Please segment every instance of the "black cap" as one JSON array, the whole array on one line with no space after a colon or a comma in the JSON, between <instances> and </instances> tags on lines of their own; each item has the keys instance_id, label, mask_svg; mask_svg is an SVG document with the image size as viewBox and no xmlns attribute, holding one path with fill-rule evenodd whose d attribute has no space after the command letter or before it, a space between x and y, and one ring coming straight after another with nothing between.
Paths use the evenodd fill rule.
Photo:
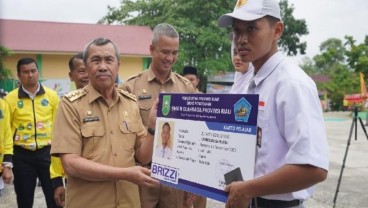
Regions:
<instances>
[{"instance_id":1,"label":"black cap","mask_svg":"<svg viewBox=\"0 0 368 208\"><path fill-rule=\"evenodd\" d=\"M190 74L192 74L198 76L197 73L197 68L190 66L185 66L183 70L183 75Z\"/></svg>"}]
</instances>

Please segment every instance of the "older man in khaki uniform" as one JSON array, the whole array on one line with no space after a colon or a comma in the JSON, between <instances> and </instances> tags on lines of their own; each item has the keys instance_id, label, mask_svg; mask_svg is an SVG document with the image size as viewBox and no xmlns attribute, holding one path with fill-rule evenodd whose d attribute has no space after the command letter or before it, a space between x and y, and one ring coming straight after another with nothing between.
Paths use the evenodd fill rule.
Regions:
<instances>
[{"instance_id":1,"label":"older man in khaki uniform","mask_svg":"<svg viewBox=\"0 0 368 208\"><path fill-rule=\"evenodd\" d=\"M96 207L118 207L141 208L137 184L143 186L151 186L159 184L158 181L149 177L150 171L143 167L135 166L135 159L146 165L152 159L153 137L147 134L140 117L138 105L134 96L122 90L117 90L114 84L120 63L118 49L109 39L99 38L90 43L86 48L83 55L90 82L86 87L67 94L61 101L56 119L51 154L59 155L68 179L65 204L67 208ZM148 126L154 128L157 103L153 108Z\"/></svg>"},{"instance_id":2,"label":"older man in khaki uniform","mask_svg":"<svg viewBox=\"0 0 368 208\"><path fill-rule=\"evenodd\" d=\"M129 79L129 80L121 87L131 93L136 95L144 125L148 127L149 121L148 116L151 108L159 95L160 92L167 92L190 93L194 92L192 85L189 81L180 75L172 71L172 67L177 60L179 49L179 36L174 27L165 23L163 23L156 26L153 31L154 35L150 48L150 52L152 57L152 62L148 70ZM140 192L142 208L184 208L183 191L177 190L160 184L154 187L140 187ZM153 133L153 131L148 132Z\"/></svg>"}]
</instances>

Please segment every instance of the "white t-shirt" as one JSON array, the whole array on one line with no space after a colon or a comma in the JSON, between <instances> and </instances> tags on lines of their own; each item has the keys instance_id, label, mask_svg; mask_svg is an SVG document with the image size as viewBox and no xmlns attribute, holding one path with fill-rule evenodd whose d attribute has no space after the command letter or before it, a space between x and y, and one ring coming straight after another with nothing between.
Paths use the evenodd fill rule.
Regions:
<instances>
[{"instance_id":1,"label":"white t-shirt","mask_svg":"<svg viewBox=\"0 0 368 208\"><path fill-rule=\"evenodd\" d=\"M286 164L307 164L328 170L329 163L328 154L328 147L323 116L316 86L314 82L302 69L295 65L289 63L279 51L271 57L260 69L254 78L255 86L255 93L260 95L260 99L258 113L258 125L262 130L262 135L261 148L257 147L255 171L255 178L265 175L272 172ZM290 200L297 199L304 200L312 196L313 186L303 190L291 193L264 196L264 198L280 200Z\"/></svg>"},{"instance_id":2,"label":"white t-shirt","mask_svg":"<svg viewBox=\"0 0 368 208\"><path fill-rule=\"evenodd\" d=\"M171 148L167 146L164 149L162 145L160 145L156 147L156 156L159 157L168 159L172 159L171 158L172 151Z\"/></svg>"}]
</instances>

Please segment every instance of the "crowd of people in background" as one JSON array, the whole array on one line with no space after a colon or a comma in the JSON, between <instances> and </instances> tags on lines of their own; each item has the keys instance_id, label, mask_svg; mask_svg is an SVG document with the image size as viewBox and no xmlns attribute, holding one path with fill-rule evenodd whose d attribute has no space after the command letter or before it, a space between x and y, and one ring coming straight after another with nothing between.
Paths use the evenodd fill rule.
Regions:
<instances>
[{"instance_id":1,"label":"crowd of people in background","mask_svg":"<svg viewBox=\"0 0 368 208\"><path fill-rule=\"evenodd\" d=\"M162 23L154 26L152 43L148 47L153 60L147 70L128 79L119 87L117 83L120 60L120 52L114 42L105 38L97 38L86 45L83 51L72 57L69 62L69 76L78 89L59 98L56 92L42 85L39 80L37 62L32 58L22 57L17 64L17 77L21 83L19 87L8 93L0 89L0 111L0 190L3 182L11 183L13 179L17 205L21 208L33 208L37 177L40 181L48 208L61 207L120 207L143 208L206 208L206 197L199 196L161 184L150 176L157 107L160 92L190 93L201 93L198 88L200 80L196 66L184 66L182 76L172 70L179 54L179 34L171 24ZM328 150L321 109L315 84L299 67L289 64L278 50L277 43L283 32L284 27L281 18L278 0L246 1L239 0L233 12L222 15L218 21L219 27L232 27L231 46L232 61L236 72L233 86L230 93L247 94L258 94L261 102L258 114L257 145L254 180L232 182L224 190L230 194L225 207L276 207L303 207L303 202L311 196L314 185L326 178L328 167ZM170 158L172 153L164 152L170 137L163 135L161 157ZM162 128L171 131L168 122Z\"/></svg>"}]
</instances>

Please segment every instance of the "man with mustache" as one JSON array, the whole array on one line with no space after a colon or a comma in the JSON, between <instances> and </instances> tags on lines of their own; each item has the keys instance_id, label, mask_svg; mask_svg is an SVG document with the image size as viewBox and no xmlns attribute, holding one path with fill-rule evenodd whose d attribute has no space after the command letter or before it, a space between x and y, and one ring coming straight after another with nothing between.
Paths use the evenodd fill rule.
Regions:
<instances>
[{"instance_id":1,"label":"man with mustache","mask_svg":"<svg viewBox=\"0 0 368 208\"><path fill-rule=\"evenodd\" d=\"M143 186L150 186L157 185L158 181L150 177L150 170L139 166L135 166L135 159L146 165L151 160L153 149L153 136L147 133L139 113L139 108L135 96L125 91L115 88L115 82L120 64L120 54L118 48L110 39L98 38L88 44L83 53L83 59L90 82L86 87L69 93L62 98L55 123L54 136L51 153L60 157L68 180L66 187L66 193L65 206L69 208L92 207L120 207L141 208L137 184ZM157 108L157 102L150 112L148 127L154 128Z\"/></svg>"},{"instance_id":2,"label":"man with mustache","mask_svg":"<svg viewBox=\"0 0 368 208\"><path fill-rule=\"evenodd\" d=\"M39 81L39 76L38 65L33 58L21 58L17 64L17 75L21 85L16 89L10 92L5 98L9 105L12 132L14 144L14 151L13 160L14 166L13 170L14 176L14 186L17 197L17 203L19 208L32 208L34 199L34 195L37 178L39 178L45 196L47 207L57 207L53 198L53 193L49 170L51 157L50 152L52 136L53 124L59 102L59 98L56 92L42 85Z\"/></svg>"},{"instance_id":3,"label":"man with mustache","mask_svg":"<svg viewBox=\"0 0 368 208\"><path fill-rule=\"evenodd\" d=\"M160 92L162 92L195 93L192 85L187 79L176 73L171 70L178 57L179 49L179 35L172 25L166 23L162 23L155 26L153 30L153 37L152 42L149 48L152 58L152 63L147 70L129 79L123 84L122 88L133 94L137 97L140 110L140 114L143 120L143 124L147 127L149 127L148 116L151 109ZM183 191L177 190L161 184L157 184L155 187L140 187L140 193L142 208L183 208ZM154 129L149 129L150 134L154 134Z\"/></svg>"},{"instance_id":4,"label":"man with mustache","mask_svg":"<svg viewBox=\"0 0 368 208\"><path fill-rule=\"evenodd\" d=\"M242 1L238 0L233 12L221 16L218 21L220 27L232 27L234 35L233 40L239 55L243 62L251 62L254 67L254 77L248 86L248 93L259 94L259 100L257 123L257 142L255 168L253 180L233 182L224 189L230 193L226 204L226 208L242 208L247 206L264 208L273 207L303 207L303 201L311 197L314 185L326 179L329 165L328 154L328 148L323 116L316 86L312 79L299 67L290 63L278 49L277 43L283 32L284 26L281 19L280 8L278 0L252 0Z\"/></svg>"}]
</instances>

